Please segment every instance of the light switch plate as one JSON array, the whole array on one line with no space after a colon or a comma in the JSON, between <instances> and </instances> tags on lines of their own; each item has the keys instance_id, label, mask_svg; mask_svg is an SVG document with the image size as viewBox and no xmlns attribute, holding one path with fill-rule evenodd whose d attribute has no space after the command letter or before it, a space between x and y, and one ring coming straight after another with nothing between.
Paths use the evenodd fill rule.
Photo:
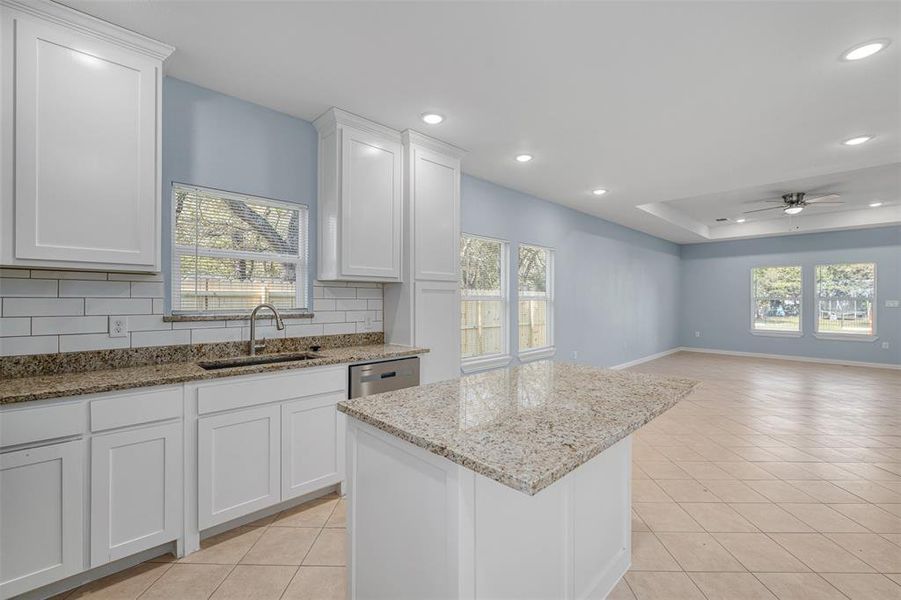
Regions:
<instances>
[{"instance_id":1,"label":"light switch plate","mask_svg":"<svg viewBox=\"0 0 901 600\"><path fill-rule=\"evenodd\" d=\"M893 308L897 308L901 305L901 301L897 300L886 300L885 302L885 306L888 307Z\"/></svg>"}]
</instances>

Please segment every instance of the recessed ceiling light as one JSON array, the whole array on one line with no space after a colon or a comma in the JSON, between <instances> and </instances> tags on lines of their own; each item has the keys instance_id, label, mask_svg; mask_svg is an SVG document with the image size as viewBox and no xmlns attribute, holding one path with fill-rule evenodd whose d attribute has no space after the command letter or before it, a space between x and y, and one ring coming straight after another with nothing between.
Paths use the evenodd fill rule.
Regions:
<instances>
[{"instance_id":1,"label":"recessed ceiling light","mask_svg":"<svg viewBox=\"0 0 901 600\"><path fill-rule=\"evenodd\" d=\"M736 223L742 223L746 222L746 218L740 218L735 220Z\"/></svg>"},{"instance_id":2,"label":"recessed ceiling light","mask_svg":"<svg viewBox=\"0 0 901 600\"><path fill-rule=\"evenodd\" d=\"M860 136L854 137L843 141L844 145L854 146L859 145L871 140L873 136Z\"/></svg>"},{"instance_id":3,"label":"recessed ceiling light","mask_svg":"<svg viewBox=\"0 0 901 600\"><path fill-rule=\"evenodd\" d=\"M784 213L790 215L794 215L798 214L802 212L804 208L803 206L792 206L784 208Z\"/></svg>"},{"instance_id":4,"label":"recessed ceiling light","mask_svg":"<svg viewBox=\"0 0 901 600\"><path fill-rule=\"evenodd\" d=\"M875 40L856 46L846 52L843 56L844 60L853 61L860 60L874 55L888 46L890 40Z\"/></svg>"},{"instance_id":5,"label":"recessed ceiling light","mask_svg":"<svg viewBox=\"0 0 901 600\"><path fill-rule=\"evenodd\" d=\"M530 154L519 154L515 156L515 161L523 163L531 161L534 157Z\"/></svg>"},{"instance_id":6,"label":"recessed ceiling light","mask_svg":"<svg viewBox=\"0 0 901 600\"><path fill-rule=\"evenodd\" d=\"M607 190L602 188L598 188L593 190L592 193L593 194L597 196L601 196L607 193Z\"/></svg>"},{"instance_id":7,"label":"recessed ceiling light","mask_svg":"<svg viewBox=\"0 0 901 600\"><path fill-rule=\"evenodd\" d=\"M873 202L869 204L869 207L875 208L879 207L883 205L883 202L877 201L878 202Z\"/></svg>"},{"instance_id":8,"label":"recessed ceiling light","mask_svg":"<svg viewBox=\"0 0 901 600\"><path fill-rule=\"evenodd\" d=\"M421 114L421 120L427 124L432 125L440 124L444 120L444 116L436 113L427 113L429 112Z\"/></svg>"}]
</instances>

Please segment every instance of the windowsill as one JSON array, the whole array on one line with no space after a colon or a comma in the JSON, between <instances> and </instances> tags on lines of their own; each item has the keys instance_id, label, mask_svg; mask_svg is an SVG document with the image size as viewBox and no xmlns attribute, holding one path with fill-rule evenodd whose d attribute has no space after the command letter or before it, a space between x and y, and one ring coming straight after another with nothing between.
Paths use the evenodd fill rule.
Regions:
<instances>
[{"instance_id":1,"label":"windowsill","mask_svg":"<svg viewBox=\"0 0 901 600\"><path fill-rule=\"evenodd\" d=\"M250 320L250 311L244 312L217 312L195 313L174 313L161 316L164 322L191 322L233 320ZM279 311L280 317L296 319L296 318L309 319L313 318L313 313L304 309L292 310ZM257 319L273 319L271 311L257 313Z\"/></svg>"},{"instance_id":2,"label":"windowsill","mask_svg":"<svg viewBox=\"0 0 901 600\"><path fill-rule=\"evenodd\" d=\"M512 356L508 355L495 355L487 357L479 357L465 360L461 364L461 371L464 373L471 373L503 367L509 365L512 361Z\"/></svg>"},{"instance_id":3,"label":"windowsill","mask_svg":"<svg viewBox=\"0 0 901 600\"><path fill-rule=\"evenodd\" d=\"M830 333L813 333L814 337L818 339L837 341L868 342L872 342L880 338L875 335L852 334Z\"/></svg>"},{"instance_id":4,"label":"windowsill","mask_svg":"<svg viewBox=\"0 0 901 600\"><path fill-rule=\"evenodd\" d=\"M752 335L769 337L798 338L803 337L803 332L785 331L771 330L773 331L761 330L753 330L749 330Z\"/></svg>"},{"instance_id":5,"label":"windowsill","mask_svg":"<svg viewBox=\"0 0 901 600\"><path fill-rule=\"evenodd\" d=\"M528 362L552 357L556 354L556 349L553 345L548 347L531 349L517 353L518 359L522 362Z\"/></svg>"}]
</instances>

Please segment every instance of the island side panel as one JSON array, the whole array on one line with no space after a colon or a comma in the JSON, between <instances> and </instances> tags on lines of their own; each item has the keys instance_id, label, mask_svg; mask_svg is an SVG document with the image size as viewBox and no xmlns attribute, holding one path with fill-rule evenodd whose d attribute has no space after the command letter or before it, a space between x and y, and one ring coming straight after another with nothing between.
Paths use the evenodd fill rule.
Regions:
<instances>
[{"instance_id":1,"label":"island side panel","mask_svg":"<svg viewBox=\"0 0 901 600\"><path fill-rule=\"evenodd\" d=\"M629 567L631 526L630 499L631 438L626 438L532 497L475 473L350 417L348 421L348 474L349 598L456 598L464 600L549 597L564 599L603 599Z\"/></svg>"}]
</instances>

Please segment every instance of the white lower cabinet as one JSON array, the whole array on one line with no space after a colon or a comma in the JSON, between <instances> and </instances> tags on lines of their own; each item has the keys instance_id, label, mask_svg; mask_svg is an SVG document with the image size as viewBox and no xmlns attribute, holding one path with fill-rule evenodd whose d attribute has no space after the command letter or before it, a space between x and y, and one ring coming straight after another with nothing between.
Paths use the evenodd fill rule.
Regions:
<instances>
[{"instance_id":1,"label":"white lower cabinet","mask_svg":"<svg viewBox=\"0 0 901 600\"><path fill-rule=\"evenodd\" d=\"M97 566L175 540L180 536L181 526L182 425L179 422L94 436L91 442L91 567Z\"/></svg>"},{"instance_id":2,"label":"white lower cabinet","mask_svg":"<svg viewBox=\"0 0 901 600\"><path fill-rule=\"evenodd\" d=\"M341 482L344 477L344 415L336 410L336 404L347 396L343 391L295 400L282 405L282 500L287 500Z\"/></svg>"},{"instance_id":3,"label":"white lower cabinet","mask_svg":"<svg viewBox=\"0 0 901 600\"><path fill-rule=\"evenodd\" d=\"M83 543L84 516L83 511L83 442L79 440L0 454L0 598L5 599L77 573L84 569Z\"/></svg>"},{"instance_id":4,"label":"white lower cabinet","mask_svg":"<svg viewBox=\"0 0 901 600\"><path fill-rule=\"evenodd\" d=\"M259 407L198 418L198 526L202 530L280 502L281 491L280 460L281 453L280 434L281 408L278 404Z\"/></svg>"}]
</instances>

